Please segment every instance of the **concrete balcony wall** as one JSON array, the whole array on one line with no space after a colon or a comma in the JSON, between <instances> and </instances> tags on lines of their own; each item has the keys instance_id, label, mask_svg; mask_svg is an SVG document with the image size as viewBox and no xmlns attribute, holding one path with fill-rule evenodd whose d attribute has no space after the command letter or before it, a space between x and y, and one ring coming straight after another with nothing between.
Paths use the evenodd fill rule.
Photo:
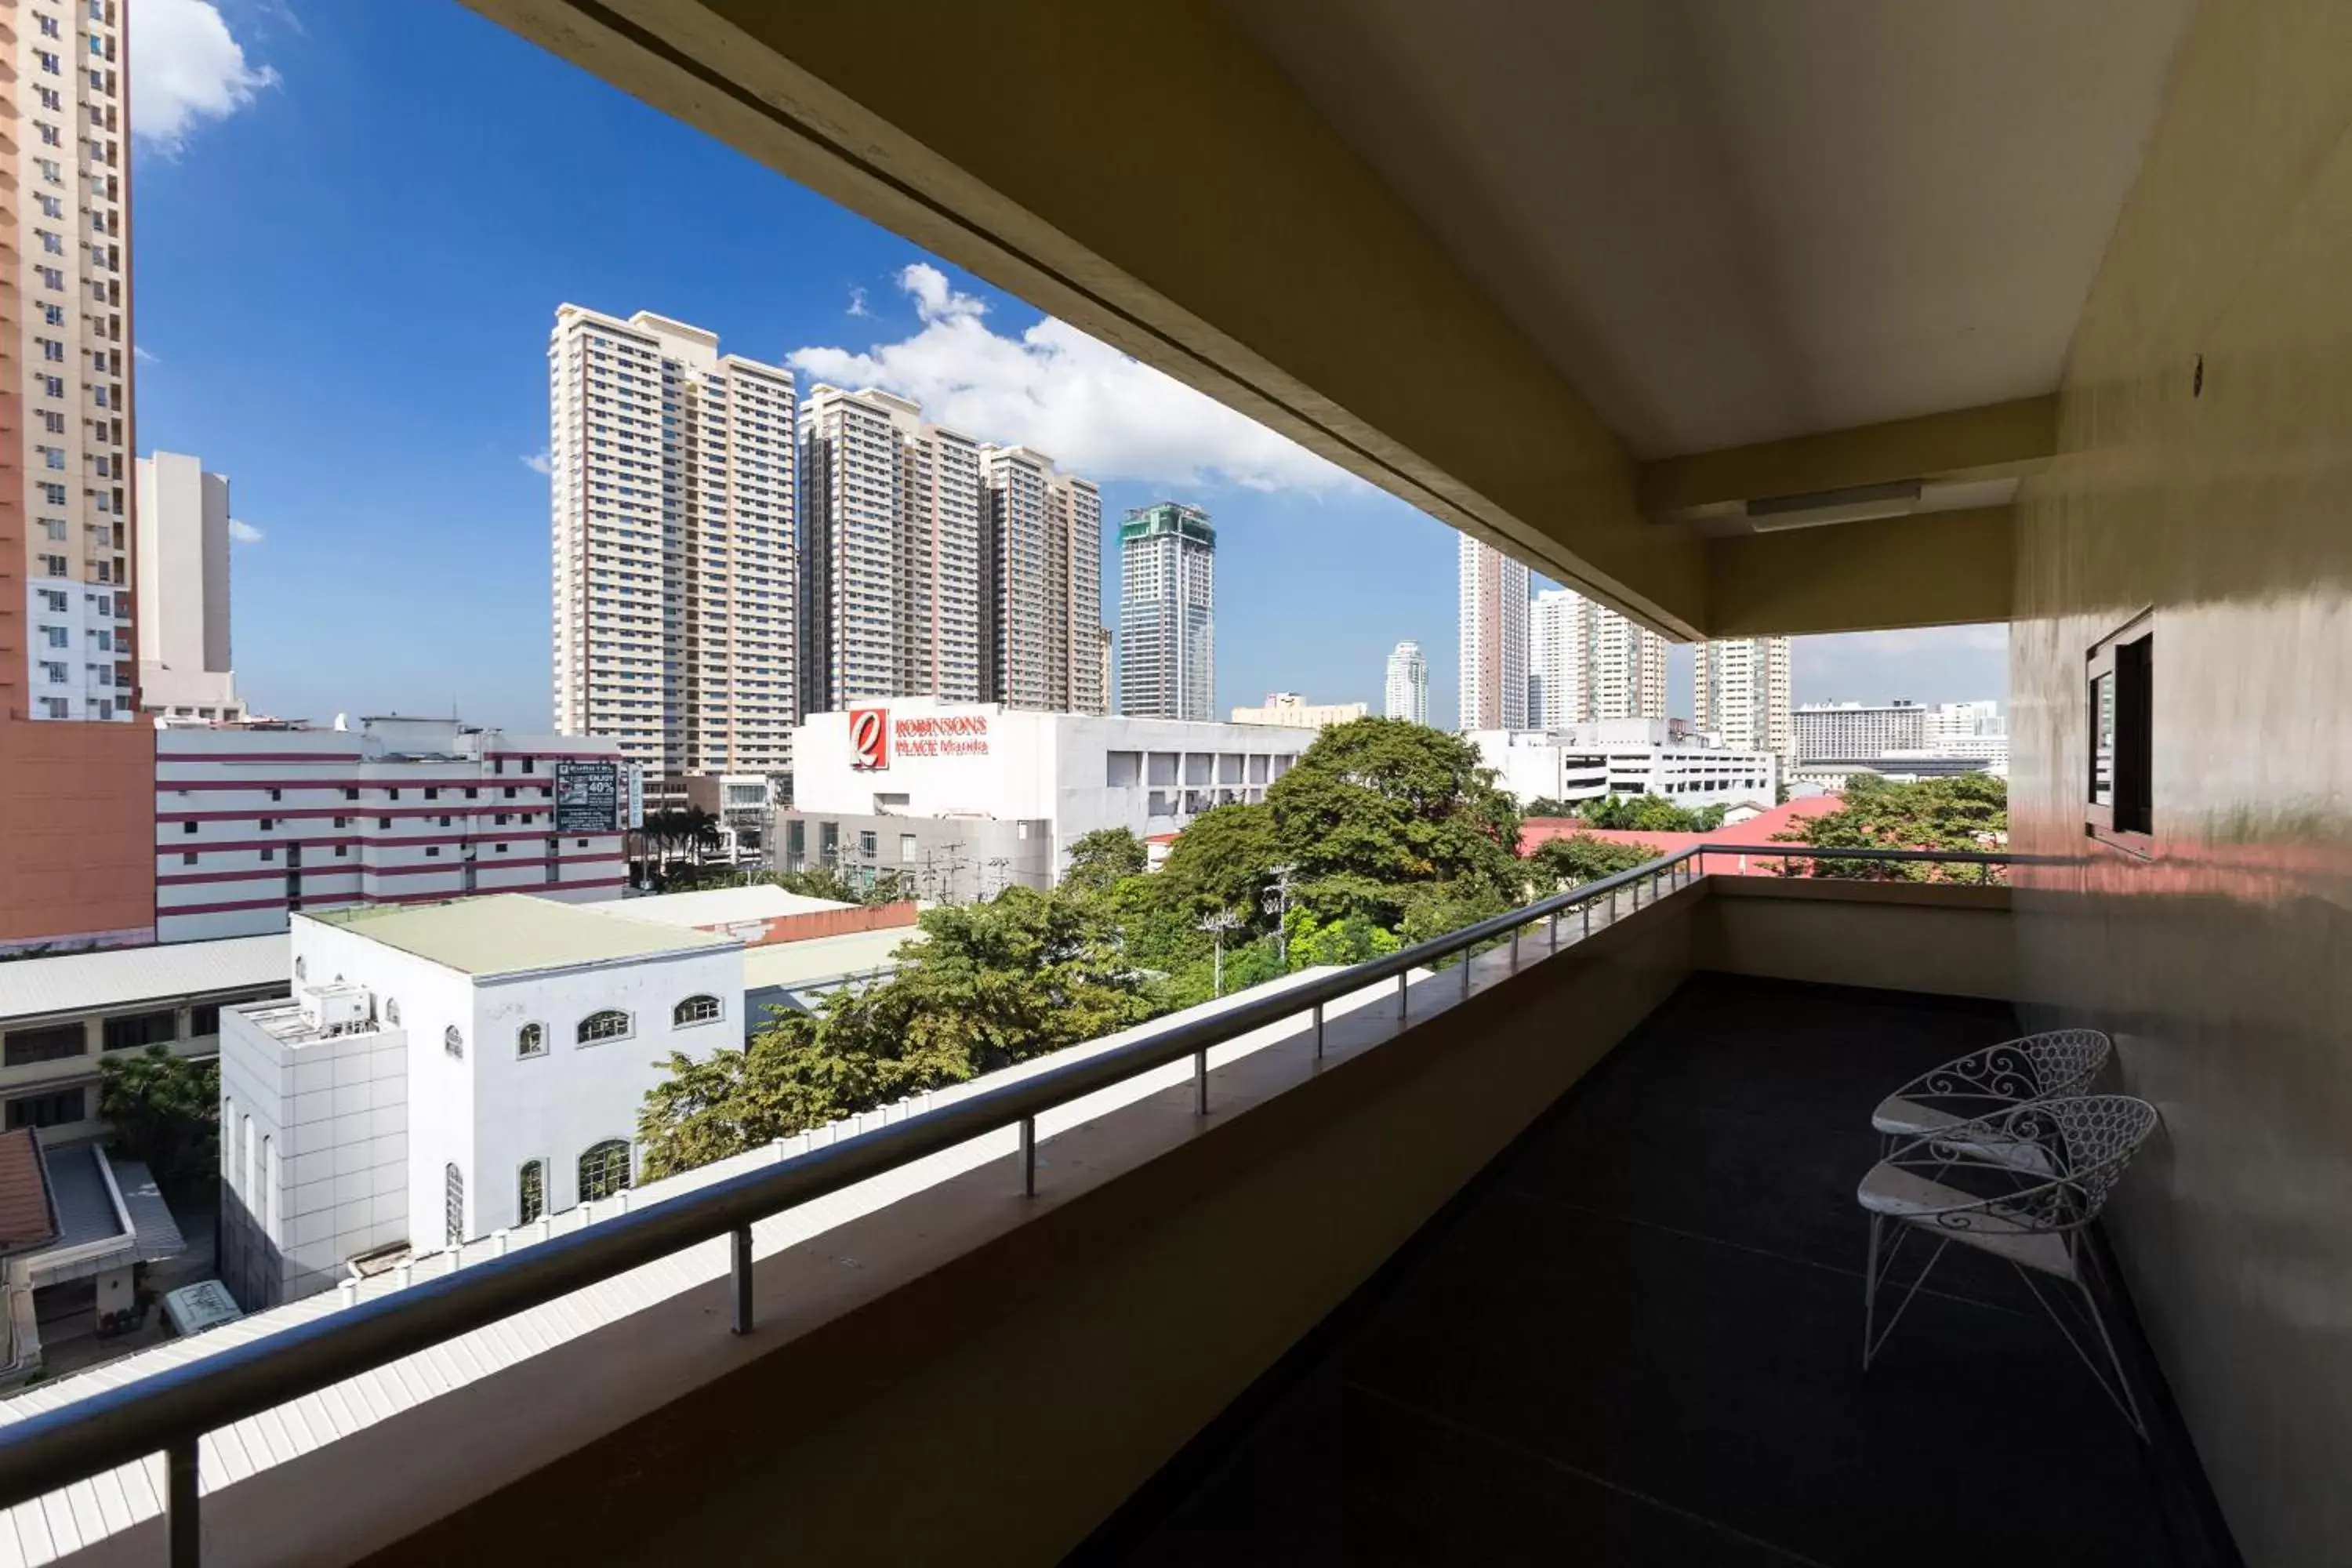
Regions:
<instances>
[{"instance_id":1,"label":"concrete balcony wall","mask_svg":"<svg viewBox=\"0 0 2352 1568\"><path fill-rule=\"evenodd\" d=\"M2343 1482L2352 1417L2352 12L2339 5L2248 0L2200 6L2175 57L2164 110L2075 331L2062 391L2058 458L2020 490L2013 673L2012 845L2046 858L2017 876L2018 964L2043 1019L2098 1026L2114 1034L2124 1087L2157 1103L2166 1122L2119 1194L2111 1227L2137 1309L2248 1563L2352 1563L2352 1511ZM2143 857L2085 837L2090 648L2145 611L2153 611L2153 836Z\"/></svg>"},{"instance_id":2,"label":"concrete balcony wall","mask_svg":"<svg viewBox=\"0 0 2352 1568\"><path fill-rule=\"evenodd\" d=\"M1710 876L1708 898L1696 912L1694 967L1743 975L2007 1001L2016 1000L2017 952L2010 919L2011 893L2007 887L1752 877Z\"/></svg>"}]
</instances>

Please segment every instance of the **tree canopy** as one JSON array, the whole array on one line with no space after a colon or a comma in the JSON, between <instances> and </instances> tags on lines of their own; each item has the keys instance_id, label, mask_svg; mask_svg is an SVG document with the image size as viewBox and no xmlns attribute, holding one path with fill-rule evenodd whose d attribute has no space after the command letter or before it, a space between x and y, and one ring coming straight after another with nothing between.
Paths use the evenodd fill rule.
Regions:
<instances>
[{"instance_id":1,"label":"tree canopy","mask_svg":"<svg viewBox=\"0 0 2352 1568\"><path fill-rule=\"evenodd\" d=\"M1792 830L1775 835L1775 840L1822 847L1974 850L1997 848L2007 841L2006 780L1978 773L1895 784L1871 773L1850 778L1839 810L1801 821ZM1978 879L1978 870L1927 862L1878 862L1820 859L1792 867L1792 874L1880 880Z\"/></svg>"},{"instance_id":2,"label":"tree canopy","mask_svg":"<svg viewBox=\"0 0 2352 1568\"><path fill-rule=\"evenodd\" d=\"M135 1054L113 1053L100 1059L100 1114L113 1129L113 1144L117 1152L145 1163L159 1181L170 1184L218 1173L218 1063L183 1058L160 1043Z\"/></svg>"},{"instance_id":3,"label":"tree canopy","mask_svg":"<svg viewBox=\"0 0 2352 1568\"><path fill-rule=\"evenodd\" d=\"M1094 830L1080 837L1071 847L1070 862L1058 886L1065 890L1080 896L1106 892L1121 879L1143 873L1148 868L1148 849L1143 841L1129 829L1117 827Z\"/></svg>"},{"instance_id":4,"label":"tree canopy","mask_svg":"<svg viewBox=\"0 0 2352 1568\"><path fill-rule=\"evenodd\" d=\"M919 921L928 940L901 949L901 966L890 981L860 993L836 992L816 1014L782 1014L739 1049L723 1049L700 1061L673 1053L667 1079L646 1098L639 1126L648 1176L668 1174L831 1121L1143 1022L1153 1010L1141 978L1129 970L1085 900L1014 887L987 903L926 910Z\"/></svg>"},{"instance_id":5,"label":"tree canopy","mask_svg":"<svg viewBox=\"0 0 2352 1568\"><path fill-rule=\"evenodd\" d=\"M1538 847L1529 858L1544 892L1563 890L1634 868L1654 858L1651 851L1640 846L1601 839L1580 831L1573 835L1549 839Z\"/></svg>"}]
</instances>

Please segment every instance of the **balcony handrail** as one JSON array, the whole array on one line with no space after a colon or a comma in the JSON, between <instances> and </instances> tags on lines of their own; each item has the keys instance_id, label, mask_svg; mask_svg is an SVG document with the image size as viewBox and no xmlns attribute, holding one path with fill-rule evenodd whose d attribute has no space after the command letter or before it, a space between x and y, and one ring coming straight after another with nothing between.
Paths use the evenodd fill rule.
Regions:
<instances>
[{"instance_id":1,"label":"balcony handrail","mask_svg":"<svg viewBox=\"0 0 2352 1568\"><path fill-rule=\"evenodd\" d=\"M1139 1038L851 1137L431 1279L0 1428L0 1508L12 1507L161 1451L166 1455L168 1532L173 1568L193 1568L196 1558L197 1441L205 1435L707 1241L732 1236L737 1331L750 1329L750 1226L759 1221L992 1132L1021 1127L1024 1161L1034 1153L1035 1117L1141 1074L1193 1057L1198 1094L1205 1096L1207 1050L1312 1009L1319 1034L1322 1008L1392 977L1403 984L1411 972L1622 892L1669 882L1688 887L1695 863L1709 856L1942 862L1993 867L2025 858L2009 853L1712 844L1690 847L1297 986L1144 1033Z\"/></svg>"}]
</instances>

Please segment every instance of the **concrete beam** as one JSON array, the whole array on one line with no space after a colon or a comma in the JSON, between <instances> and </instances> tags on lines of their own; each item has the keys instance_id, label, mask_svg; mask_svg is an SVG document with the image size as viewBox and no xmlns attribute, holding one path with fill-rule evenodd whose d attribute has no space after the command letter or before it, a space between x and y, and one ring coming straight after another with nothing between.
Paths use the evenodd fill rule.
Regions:
<instances>
[{"instance_id":1,"label":"concrete beam","mask_svg":"<svg viewBox=\"0 0 2352 1568\"><path fill-rule=\"evenodd\" d=\"M1911 479L1987 479L2019 476L2038 469L2055 453L2056 397L2051 395L1644 463L1638 469L1639 505L1651 517L1670 516L1706 506Z\"/></svg>"},{"instance_id":2,"label":"concrete beam","mask_svg":"<svg viewBox=\"0 0 2352 1568\"><path fill-rule=\"evenodd\" d=\"M1578 394L1454 266L1435 239L1345 145L1213 0L1105 5L1091 0L977 0L945 27L927 7L777 6L766 0L467 0L475 9L735 148L1286 435L1411 503L1679 637L1697 636L1706 622L1701 544L1639 516L1632 460Z\"/></svg>"},{"instance_id":3,"label":"concrete beam","mask_svg":"<svg viewBox=\"0 0 2352 1568\"><path fill-rule=\"evenodd\" d=\"M1723 637L1859 631L2009 621L2014 602L2015 522L2012 508L2004 506L1915 514L1897 518L1710 540L1706 546L1710 632Z\"/></svg>"}]
</instances>

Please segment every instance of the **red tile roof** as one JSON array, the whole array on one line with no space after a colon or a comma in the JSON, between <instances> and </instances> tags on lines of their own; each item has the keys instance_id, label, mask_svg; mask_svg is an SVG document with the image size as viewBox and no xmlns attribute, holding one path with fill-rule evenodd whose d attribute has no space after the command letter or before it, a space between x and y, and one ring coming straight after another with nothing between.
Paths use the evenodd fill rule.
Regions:
<instances>
[{"instance_id":1,"label":"red tile roof","mask_svg":"<svg viewBox=\"0 0 2352 1568\"><path fill-rule=\"evenodd\" d=\"M1586 828L1577 817L1528 818L1522 826L1518 853L1528 855L1545 841L1582 833L1607 842L1638 845L1664 856L1706 844L1766 845L1804 820L1830 814L1843 807L1842 797L1833 795L1796 799L1767 810L1747 821L1700 833L1653 832Z\"/></svg>"},{"instance_id":2,"label":"red tile roof","mask_svg":"<svg viewBox=\"0 0 2352 1568\"><path fill-rule=\"evenodd\" d=\"M33 1130L25 1128L0 1133L0 1252L14 1252L48 1244L57 1234L49 1205L46 1175Z\"/></svg>"}]
</instances>

